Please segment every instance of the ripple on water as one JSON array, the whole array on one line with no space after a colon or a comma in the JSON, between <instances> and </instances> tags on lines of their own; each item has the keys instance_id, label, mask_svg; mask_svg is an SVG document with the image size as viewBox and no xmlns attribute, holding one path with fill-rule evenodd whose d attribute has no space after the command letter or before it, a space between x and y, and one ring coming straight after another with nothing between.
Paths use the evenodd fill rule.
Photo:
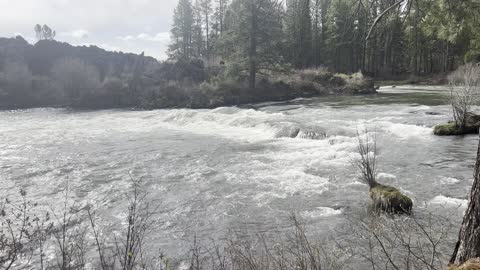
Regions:
<instances>
[{"instance_id":1,"label":"ripple on water","mask_svg":"<svg viewBox=\"0 0 480 270\"><path fill-rule=\"evenodd\" d=\"M329 226L342 219L343 210L331 205L347 206L367 204L369 189L358 181L350 160L356 156L357 131L367 126L375 130L378 136L380 179L407 191L420 203L466 207L465 192L472 182L457 179L470 179L474 161L476 137L455 138L438 138L431 135L431 127L440 122L448 120L449 106L417 106L395 102L396 97L391 95L379 105L374 96L367 100L357 97L354 105L329 100L327 104L318 99L297 100L292 103L272 103L254 110L236 107L227 107L210 110L190 110L184 109L145 111L103 111L83 113L63 110L0 112L0 192L4 194L21 181L28 181L32 187L31 194L50 204L56 205L62 185L67 178L72 184L74 200L80 203L90 202L103 210L110 224L125 218L126 191L131 185L129 172L145 184L152 202L158 202L162 205L156 235L151 236L168 249L181 248L177 240L194 232L214 238L243 221L250 221L258 230L267 231L278 225L284 226L290 211L298 211L307 219L316 219L315 227L321 232L330 232ZM359 101L372 104L358 106Z\"/></svg>"}]
</instances>

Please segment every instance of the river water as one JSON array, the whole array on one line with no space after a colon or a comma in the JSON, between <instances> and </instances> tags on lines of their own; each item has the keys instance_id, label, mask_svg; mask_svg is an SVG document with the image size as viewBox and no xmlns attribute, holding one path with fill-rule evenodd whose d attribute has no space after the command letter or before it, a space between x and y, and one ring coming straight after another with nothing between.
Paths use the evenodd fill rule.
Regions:
<instances>
[{"instance_id":1,"label":"river water","mask_svg":"<svg viewBox=\"0 0 480 270\"><path fill-rule=\"evenodd\" d=\"M452 208L455 218L460 220L472 182L472 174L478 136L450 137L435 137L431 128L450 119L451 112L445 101L445 89L438 87L383 87L378 95L370 96L299 99L294 101L202 110L177 109L146 111L108 110L100 111L75 111L63 109L37 109L0 112L0 195L15 197L19 187L25 188L32 199L49 208L56 209L62 200L62 189L67 181L70 188L69 200L78 205L92 204L102 215L104 222L114 226L124 221L126 206L125 194L131 184L131 178L138 180L148 192L148 200L160 207L150 240L167 253L180 254L190 243L194 234L201 239L218 239L231 230L246 229L260 232L289 227L288 217L293 211L325 235L346 221L344 213L355 207L365 207L368 203L368 188L357 179L351 160L355 155L357 130L365 126L377 132L379 155L379 178L382 183L396 186L414 199L416 212L428 207L440 213Z\"/></svg>"}]
</instances>

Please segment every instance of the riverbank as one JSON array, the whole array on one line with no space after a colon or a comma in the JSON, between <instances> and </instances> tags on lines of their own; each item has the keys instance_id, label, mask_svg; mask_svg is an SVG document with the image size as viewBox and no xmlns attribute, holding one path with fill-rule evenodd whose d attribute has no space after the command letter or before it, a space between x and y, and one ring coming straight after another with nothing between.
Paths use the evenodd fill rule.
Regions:
<instances>
[{"instance_id":1,"label":"riverbank","mask_svg":"<svg viewBox=\"0 0 480 270\"><path fill-rule=\"evenodd\" d=\"M381 77L375 78L375 85L380 87L383 86L413 85L432 86L439 86L447 84L447 75L449 74L443 73L437 73L439 74L423 75L419 75L407 74L401 75L394 77Z\"/></svg>"},{"instance_id":2,"label":"riverbank","mask_svg":"<svg viewBox=\"0 0 480 270\"><path fill-rule=\"evenodd\" d=\"M297 70L289 73L273 76L263 76L258 78L258 82L255 88L249 88L247 80L243 78L235 80L224 78L213 78L197 86L187 86L180 84L171 85L168 87L159 87L151 94L151 98L143 99L140 105L141 109L184 108L191 108L195 109L242 105L246 104L264 102L287 101L299 98L330 96L367 95L377 93L373 80L364 76L360 73L356 73L351 75L341 74L336 74L320 69L311 69L309 70Z\"/></svg>"},{"instance_id":3,"label":"riverbank","mask_svg":"<svg viewBox=\"0 0 480 270\"><path fill-rule=\"evenodd\" d=\"M106 87L115 87L116 93L106 94L104 88L96 91L90 91L80 99L70 101L63 96L62 100L54 99L49 102L36 101L29 103L17 104L6 101L0 104L0 109L26 109L38 107L72 108L77 109L97 109L130 108L143 110L177 108L206 109L228 106L234 106L254 103L267 102L289 101L298 98L304 98L328 96L342 96L369 95L377 93L373 80L365 77L359 72L351 75L341 74L336 74L321 70L302 70L276 76L260 76L257 85L254 89L248 87L247 82L241 79L236 80L223 78L219 79L215 78L198 84L171 82L167 84L154 85L137 90L136 95L128 102L118 96L128 95L121 93L129 90L120 84ZM101 94L91 94L97 92Z\"/></svg>"},{"instance_id":4,"label":"riverbank","mask_svg":"<svg viewBox=\"0 0 480 270\"><path fill-rule=\"evenodd\" d=\"M94 46L76 46L52 40L41 40L33 46L21 37L0 39L0 109L20 109L44 107L65 107L79 109L99 109L122 108L151 109L176 108L210 108L268 101L287 101L292 99L317 96L370 94L375 93L374 82L359 73L350 75L333 73L324 69L293 70L286 66L258 71L254 88L249 83L247 71L237 63L221 63L214 65L206 65L202 59L190 59L160 62L142 54L138 55L107 51Z\"/></svg>"}]
</instances>

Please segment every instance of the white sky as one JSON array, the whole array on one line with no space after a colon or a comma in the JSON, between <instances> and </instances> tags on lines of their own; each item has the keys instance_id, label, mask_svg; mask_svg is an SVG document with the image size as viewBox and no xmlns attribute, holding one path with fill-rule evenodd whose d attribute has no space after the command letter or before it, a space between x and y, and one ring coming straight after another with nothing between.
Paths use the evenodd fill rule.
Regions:
<instances>
[{"instance_id":1,"label":"white sky","mask_svg":"<svg viewBox=\"0 0 480 270\"><path fill-rule=\"evenodd\" d=\"M139 53L143 51L148 55L160 59L166 59L166 51L169 41L169 32L172 20L172 14L178 0L0 0L0 37L12 37L16 35L21 35L31 43L35 42L35 34L33 28L35 24L47 24L57 32L56 40L67 42L73 45L87 45L92 44L108 50Z\"/></svg>"}]
</instances>

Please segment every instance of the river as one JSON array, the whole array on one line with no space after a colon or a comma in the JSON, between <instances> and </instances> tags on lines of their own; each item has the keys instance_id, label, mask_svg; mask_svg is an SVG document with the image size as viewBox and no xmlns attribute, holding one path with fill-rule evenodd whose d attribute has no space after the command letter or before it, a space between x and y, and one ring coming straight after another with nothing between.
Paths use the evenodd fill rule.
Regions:
<instances>
[{"instance_id":1,"label":"river","mask_svg":"<svg viewBox=\"0 0 480 270\"><path fill-rule=\"evenodd\" d=\"M78 205L92 204L98 210L106 224L114 225L124 220L126 207L125 195L134 178L147 190L150 202L159 206L153 234L148 238L161 249L177 255L188 246L194 235L201 239L219 239L229 231L246 229L260 232L289 227L288 217L293 211L325 235L346 221L344 213L355 207L366 207L369 201L368 188L358 180L351 161L356 149L356 130L366 126L377 132L379 155L379 178L382 183L396 186L414 199L416 212L428 208L441 213L452 208L459 223L472 182L472 173L478 140L476 136L452 137L435 137L431 127L451 119L451 110L446 104L445 89L438 87L404 87L382 87L377 96L325 97L204 110L177 109L144 111L112 110L92 111L76 111L64 109L37 109L0 112L0 194L15 197L19 187L25 188L30 198L51 209L58 209L63 196L61 190L67 181L70 188L69 200Z\"/></svg>"}]
</instances>

